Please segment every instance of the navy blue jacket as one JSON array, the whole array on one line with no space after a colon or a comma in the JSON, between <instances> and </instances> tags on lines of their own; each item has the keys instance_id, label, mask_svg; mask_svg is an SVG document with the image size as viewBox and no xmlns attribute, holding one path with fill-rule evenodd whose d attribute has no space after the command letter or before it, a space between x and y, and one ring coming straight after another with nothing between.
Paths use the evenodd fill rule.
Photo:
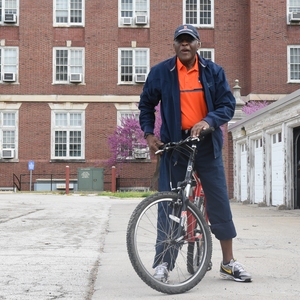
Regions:
<instances>
[{"instance_id":1,"label":"navy blue jacket","mask_svg":"<svg viewBox=\"0 0 300 300\"><path fill-rule=\"evenodd\" d=\"M140 123L142 131L153 134L155 121L155 108L161 100L161 111L162 125L160 131L160 138L162 142L178 141L182 139L181 122L180 97L178 74L176 67L176 56L175 56L158 64L151 69L144 86L140 99L139 107L140 111ZM232 94L224 72L223 68L209 60L204 59L199 55L199 79L203 86L208 113L204 119L208 124L216 129L212 136L214 156L217 157L221 154L223 141L222 133L219 127L233 118L235 107L235 99Z\"/></svg>"}]
</instances>

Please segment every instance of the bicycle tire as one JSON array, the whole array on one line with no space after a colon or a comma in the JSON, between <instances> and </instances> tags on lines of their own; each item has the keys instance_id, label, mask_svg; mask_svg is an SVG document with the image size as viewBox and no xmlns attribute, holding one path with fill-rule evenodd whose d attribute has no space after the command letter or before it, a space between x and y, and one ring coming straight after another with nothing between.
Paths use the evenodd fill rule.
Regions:
<instances>
[{"instance_id":1,"label":"bicycle tire","mask_svg":"<svg viewBox=\"0 0 300 300\"><path fill-rule=\"evenodd\" d=\"M153 276L154 271L153 264L155 253L155 248L158 244L157 241L158 207L159 205L161 214L166 213L169 230L171 228L177 216L171 216L170 211L166 212L164 208L168 207L168 210L172 210L172 214L175 209L181 208L181 203L178 194L170 192L160 192L144 199L136 208L132 214L128 224L126 240L127 240L127 250L132 266L140 278L150 287L160 292L168 294L176 294L183 293L191 289L199 283L205 275L211 259L212 251L212 239L209 227L202 214L194 204L189 201L187 211L193 216L196 227L195 231L197 234L198 244L200 248L196 251L201 251L201 255L198 255L199 261L198 266L193 269L193 275L187 271L187 262L189 241L186 237L179 242L174 241L170 236L176 231L176 227L172 232L165 232L166 238L163 242L165 246L165 253L168 251L173 253L176 252L177 256L174 268L169 273L169 280L167 283L156 280Z\"/></svg>"}]
</instances>

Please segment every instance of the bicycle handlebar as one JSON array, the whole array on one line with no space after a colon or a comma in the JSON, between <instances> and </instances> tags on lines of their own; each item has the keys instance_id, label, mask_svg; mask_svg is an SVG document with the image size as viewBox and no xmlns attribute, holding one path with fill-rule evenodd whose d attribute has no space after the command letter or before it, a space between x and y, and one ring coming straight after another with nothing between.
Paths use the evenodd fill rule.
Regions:
<instances>
[{"instance_id":1,"label":"bicycle handlebar","mask_svg":"<svg viewBox=\"0 0 300 300\"><path fill-rule=\"evenodd\" d=\"M210 128L201 131L199 136L198 137L194 137L190 136L185 139L178 142L170 142L163 145L159 147L159 150L154 153L156 154L161 153L168 150L173 149L177 147L188 143L189 142L194 142L192 141L198 142L204 139L206 135L210 134L215 130L214 127L208 127Z\"/></svg>"}]
</instances>

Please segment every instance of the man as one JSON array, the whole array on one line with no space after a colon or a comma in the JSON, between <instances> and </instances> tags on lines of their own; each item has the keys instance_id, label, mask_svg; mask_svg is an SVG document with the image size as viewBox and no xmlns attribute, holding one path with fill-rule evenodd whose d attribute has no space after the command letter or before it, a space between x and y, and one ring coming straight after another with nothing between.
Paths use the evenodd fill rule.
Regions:
<instances>
[{"instance_id":1,"label":"man","mask_svg":"<svg viewBox=\"0 0 300 300\"><path fill-rule=\"evenodd\" d=\"M211 61L203 59L197 52L200 47L200 38L196 28L190 25L182 25L175 30L173 46L176 56L166 60L153 67L148 76L141 95L139 104L140 114L140 124L150 149L155 152L161 144L173 141L178 141L189 136L198 136L201 131L213 126L216 130L210 135L206 136L205 140L198 143L198 150L195 167L202 183L207 202L207 210L212 232L220 242L223 258L220 268L221 277L238 281L248 282L252 280L250 274L245 271L241 264L234 259L232 245L232 240L236 235L235 227L233 223L227 189L222 157L222 145L223 139L220 126L229 121L233 117L235 108L235 100L231 92L223 69ZM169 157L166 152L161 158L159 182L159 191L170 190ZM186 167L186 158L180 156L172 165L171 178L173 186L184 178ZM154 135L155 109L159 102L161 107L162 124L160 132L160 140ZM168 263L162 261L159 265L153 265L156 267L154 277L160 280L167 276L169 270Z\"/></svg>"}]
</instances>

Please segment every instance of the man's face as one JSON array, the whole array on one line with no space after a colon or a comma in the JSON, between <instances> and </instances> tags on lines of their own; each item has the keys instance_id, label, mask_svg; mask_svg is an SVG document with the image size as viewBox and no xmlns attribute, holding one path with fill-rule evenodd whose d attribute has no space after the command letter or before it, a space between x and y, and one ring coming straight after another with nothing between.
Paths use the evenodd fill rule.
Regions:
<instances>
[{"instance_id":1,"label":"man's face","mask_svg":"<svg viewBox=\"0 0 300 300\"><path fill-rule=\"evenodd\" d=\"M186 68L195 62L195 55L197 51L200 47L200 42L196 39L195 39L190 35L186 34L182 34L177 37L174 41L173 46L176 54L184 66L185 64Z\"/></svg>"}]
</instances>

